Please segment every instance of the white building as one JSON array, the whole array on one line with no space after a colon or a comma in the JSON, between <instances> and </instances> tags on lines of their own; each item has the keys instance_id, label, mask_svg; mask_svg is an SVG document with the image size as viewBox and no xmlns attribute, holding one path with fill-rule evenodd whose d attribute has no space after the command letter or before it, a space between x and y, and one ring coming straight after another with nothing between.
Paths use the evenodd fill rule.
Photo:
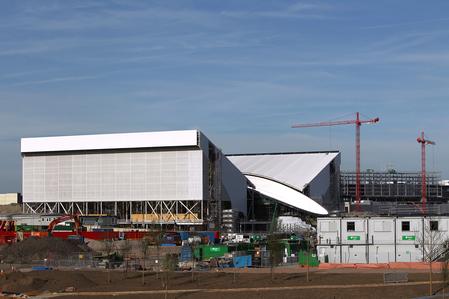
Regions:
<instances>
[{"instance_id":1,"label":"white building","mask_svg":"<svg viewBox=\"0 0 449 299\"><path fill-rule=\"evenodd\" d=\"M338 263L378 263L401 262L419 262L425 260L426 256L423 246L429 251L429 246L443 249L447 240L449 240L449 216L440 216L430 217L417 216L413 217L330 217L317 219L317 252L321 262Z\"/></svg>"},{"instance_id":2,"label":"white building","mask_svg":"<svg viewBox=\"0 0 449 299\"><path fill-rule=\"evenodd\" d=\"M220 224L222 207L230 208L246 214L246 179L241 173L199 130L177 131L49 137L25 138L21 139L21 149L23 161L23 207L25 213L78 213L82 215L101 214L115 215L126 222L139 223L194 224L212 223Z\"/></svg>"},{"instance_id":3,"label":"white building","mask_svg":"<svg viewBox=\"0 0 449 299\"><path fill-rule=\"evenodd\" d=\"M7 205L16 204L20 203L21 199L21 197L20 193L6 193L4 194L0 194L0 205Z\"/></svg>"},{"instance_id":4,"label":"white building","mask_svg":"<svg viewBox=\"0 0 449 299\"><path fill-rule=\"evenodd\" d=\"M175 131L26 138L21 139L21 149L23 164L23 213L52 214L109 215L116 216L121 223L146 225L151 224L201 225L207 224L209 228L234 228L238 218L247 214L247 193L271 199L289 209L317 215L327 215L329 210L338 209L340 153L335 152L280 153L233 155L225 156L204 134L197 130ZM223 214L223 210L232 212L232 224Z\"/></svg>"},{"instance_id":5,"label":"white building","mask_svg":"<svg viewBox=\"0 0 449 299\"><path fill-rule=\"evenodd\" d=\"M339 208L339 188L340 156L340 152L294 152L292 153L270 153L248 154L227 155L231 162L235 164L240 171L245 175L256 191L275 199L284 204L318 215L327 215L329 210L334 210Z\"/></svg>"}]
</instances>

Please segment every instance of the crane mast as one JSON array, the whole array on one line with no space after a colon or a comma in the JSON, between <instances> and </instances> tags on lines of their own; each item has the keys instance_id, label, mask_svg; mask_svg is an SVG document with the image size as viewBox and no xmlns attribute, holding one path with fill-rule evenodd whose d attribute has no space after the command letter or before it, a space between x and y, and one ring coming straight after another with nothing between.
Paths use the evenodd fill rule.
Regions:
<instances>
[{"instance_id":1,"label":"crane mast","mask_svg":"<svg viewBox=\"0 0 449 299\"><path fill-rule=\"evenodd\" d=\"M417 142L421 144L421 169L422 167L421 176L421 196L422 208L424 214L426 210L427 195L426 176L426 145L435 145L435 142L432 141L425 138L424 132L422 131L420 136L417 138Z\"/></svg>"},{"instance_id":2,"label":"crane mast","mask_svg":"<svg viewBox=\"0 0 449 299\"><path fill-rule=\"evenodd\" d=\"M356 130L355 135L355 142L356 150L355 148L356 156L356 195L355 193L356 201L356 209L360 210L361 191L360 186L360 174L361 170L360 161L360 128L362 124L373 124L379 122L379 118L378 117L371 119L365 120L361 120L359 112L356 112L356 119L349 120L333 121L313 123L303 124L296 124L291 127L294 128L300 128L319 127L326 126L347 125L354 124Z\"/></svg>"}]
</instances>

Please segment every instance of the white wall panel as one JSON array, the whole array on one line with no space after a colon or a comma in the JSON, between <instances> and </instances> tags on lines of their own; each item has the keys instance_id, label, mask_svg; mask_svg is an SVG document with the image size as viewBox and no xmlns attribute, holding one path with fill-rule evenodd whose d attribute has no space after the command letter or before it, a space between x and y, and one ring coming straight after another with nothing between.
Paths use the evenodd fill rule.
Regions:
<instances>
[{"instance_id":1,"label":"white wall panel","mask_svg":"<svg viewBox=\"0 0 449 299\"><path fill-rule=\"evenodd\" d=\"M48 137L26 138L21 138L21 153L66 151L87 150L119 149L140 148L169 147L194 146L198 145L198 130L185 130L183 131L149 132L135 133L107 134L68 136Z\"/></svg>"},{"instance_id":2,"label":"white wall panel","mask_svg":"<svg viewBox=\"0 0 449 299\"><path fill-rule=\"evenodd\" d=\"M202 169L203 159L201 150L183 151L112 153L104 153L69 155L61 155L23 156L23 201L27 202L116 201L161 200L203 200L203 174Z\"/></svg>"}]
</instances>

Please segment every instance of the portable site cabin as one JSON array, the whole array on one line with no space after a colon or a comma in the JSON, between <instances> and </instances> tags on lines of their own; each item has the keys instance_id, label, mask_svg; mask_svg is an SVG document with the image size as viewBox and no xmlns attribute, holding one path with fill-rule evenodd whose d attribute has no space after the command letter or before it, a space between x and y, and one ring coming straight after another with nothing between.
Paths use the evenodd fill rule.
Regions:
<instances>
[{"instance_id":1,"label":"portable site cabin","mask_svg":"<svg viewBox=\"0 0 449 299\"><path fill-rule=\"evenodd\" d=\"M429 217L415 216L417 217L335 217L317 218L317 252L321 262L336 263L378 263L401 262L419 262L426 259L423 246L438 248L443 251L449 238L449 216Z\"/></svg>"}]
</instances>

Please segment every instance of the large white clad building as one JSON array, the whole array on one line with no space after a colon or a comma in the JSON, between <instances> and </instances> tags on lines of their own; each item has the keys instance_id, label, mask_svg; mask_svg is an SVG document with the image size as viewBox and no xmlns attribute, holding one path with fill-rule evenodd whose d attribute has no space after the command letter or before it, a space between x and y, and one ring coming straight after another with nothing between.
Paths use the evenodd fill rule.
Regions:
<instances>
[{"instance_id":1,"label":"large white clad building","mask_svg":"<svg viewBox=\"0 0 449 299\"><path fill-rule=\"evenodd\" d=\"M220 211L224 206L246 214L246 179L236 167L198 130L154 132L51 137L25 138L21 139L21 151L23 159L23 200L24 212L39 213L79 213L83 215L96 214L116 215L125 221L137 223L196 224L213 223L219 225L221 216Z\"/></svg>"}]
</instances>

